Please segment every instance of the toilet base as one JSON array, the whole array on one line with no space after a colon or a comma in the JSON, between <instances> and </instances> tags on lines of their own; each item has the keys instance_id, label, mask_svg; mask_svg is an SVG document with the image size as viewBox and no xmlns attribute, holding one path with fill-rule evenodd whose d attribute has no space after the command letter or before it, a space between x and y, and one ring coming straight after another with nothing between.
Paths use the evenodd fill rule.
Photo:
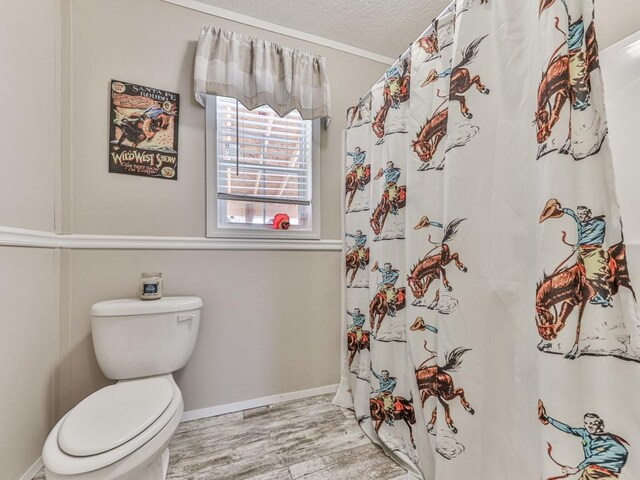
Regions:
<instances>
[{"instance_id":1,"label":"toilet base","mask_svg":"<svg viewBox=\"0 0 640 480\"><path fill-rule=\"evenodd\" d=\"M170 453L168 448L165 448L161 455L160 455L149 464L144 470L137 473L132 476L123 477L122 480L166 480L168 472ZM88 477L84 475L74 475L66 478L77 480L83 480ZM45 478L60 478L45 469Z\"/></svg>"},{"instance_id":2,"label":"toilet base","mask_svg":"<svg viewBox=\"0 0 640 480\"><path fill-rule=\"evenodd\" d=\"M161 458L162 460L162 471L163 473L162 480L166 480L166 479L168 472L169 463L170 455L169 450L167 447L162 454Z\"/></svg>"},{"instance_id":3,"label":"toilet base","mask_svg":"<svg viewBox=\"0 0 640 480\"><path fill-rule=\"evenodd\" d=\"M160 455L143 471L136 475L130 478L130 480L166 480L169 463L169 449L165 448L161 455Z\"/></svg>"},{"instance_id":4,"label":"toilet base","mask_svg":"<svg viewBox=\"0 0 640 480\"><path fill-rule=\"evenodd\" d=\"M180 422L183 410L182 403L167 427L162 439L158 436L131 455L141 454L146 457L144 450L147 449L158 452L158 453L139 463L135 459L131 459L137 466L132 469L121 463L112 465L102 469L79 474L63 475L50 472L45 463L45 475L48 480L166 480L168 471L170 456L168 445ZM162 443L158 444L159 439Z\"/></svg>"}]
</instances>

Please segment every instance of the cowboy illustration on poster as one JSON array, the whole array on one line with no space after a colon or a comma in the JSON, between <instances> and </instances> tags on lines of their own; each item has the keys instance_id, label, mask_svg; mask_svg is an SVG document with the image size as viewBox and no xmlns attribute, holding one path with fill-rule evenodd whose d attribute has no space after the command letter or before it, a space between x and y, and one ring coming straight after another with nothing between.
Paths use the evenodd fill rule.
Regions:
<instances>
[{"instance_id":1,"label":"cowboy illustration on poster","mask_svg":"<svg viewBox=\"0 0 640 480\"><path fill-rule=\"evenodd\" d=\"M153 177L177 180L178 119L179 94L144 86L113 80L111 84L110 133L109 156L109 172Z\"/></svg>"}]
</instances>

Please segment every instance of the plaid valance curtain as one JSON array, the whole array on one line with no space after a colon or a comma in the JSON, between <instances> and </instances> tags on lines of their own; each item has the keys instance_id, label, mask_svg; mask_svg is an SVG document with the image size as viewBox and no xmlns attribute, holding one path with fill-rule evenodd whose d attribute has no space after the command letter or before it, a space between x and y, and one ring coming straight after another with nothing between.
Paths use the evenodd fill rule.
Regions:
<instances>
[{"instance_id":1,"label":"plaid valance curtain","mask_svg":"<svg viewBox=\"0 0 640 480\"><path fill-rule=\"evenodd\" d=\"M194 72L195 98L201 105L205 106L205 95L215 95L235 98L250 110L263 105L269 105L279 116L284 116L293 110L298 110L303 119L308 120L324 118L328 121L331 115L331 95L324 57L281 46L270 42L204 25L201 32L196 53Z\"/></svg>"}]
</instances>

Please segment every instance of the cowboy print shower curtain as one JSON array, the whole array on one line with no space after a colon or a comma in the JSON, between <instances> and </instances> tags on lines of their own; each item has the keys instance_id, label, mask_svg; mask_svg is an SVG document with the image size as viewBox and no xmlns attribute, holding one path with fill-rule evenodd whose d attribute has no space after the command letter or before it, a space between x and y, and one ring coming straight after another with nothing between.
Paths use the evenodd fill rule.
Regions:
<instances>
[{"instance_id":1,"label":"cowboy print shower curtain","mask_svg":"<svg viewBox=\"0 0 640 480\"><path fill-rule=\"evenodd\" d=\"M443 480L478 479L640 479L640 317L629 275L608 142L593 0L545 0L526 2L507 0L457 0L437 19L348 115L345 159L345 326L346 346L344 371L336 403L352 408L365 433L418 478Z\"/></svg>"}]
</instances>

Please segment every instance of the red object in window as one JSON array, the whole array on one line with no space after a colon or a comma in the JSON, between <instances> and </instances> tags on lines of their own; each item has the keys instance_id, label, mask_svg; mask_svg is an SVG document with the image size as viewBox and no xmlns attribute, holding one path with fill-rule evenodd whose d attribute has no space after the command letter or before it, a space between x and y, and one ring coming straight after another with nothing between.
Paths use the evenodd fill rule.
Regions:
<instances>
[{"instance_id":1,"label":"red object in window","mask_svg":"<svg viewBox=\"0 0 640 480\"><path fill-rule=\"evenodd\" d=\"M284 213L280 213L275 215L273 222L273 228L276 229L281 230L285 230L289 229L290 223L290 219L288 215Z\"/></svg>"}]
</instances>

